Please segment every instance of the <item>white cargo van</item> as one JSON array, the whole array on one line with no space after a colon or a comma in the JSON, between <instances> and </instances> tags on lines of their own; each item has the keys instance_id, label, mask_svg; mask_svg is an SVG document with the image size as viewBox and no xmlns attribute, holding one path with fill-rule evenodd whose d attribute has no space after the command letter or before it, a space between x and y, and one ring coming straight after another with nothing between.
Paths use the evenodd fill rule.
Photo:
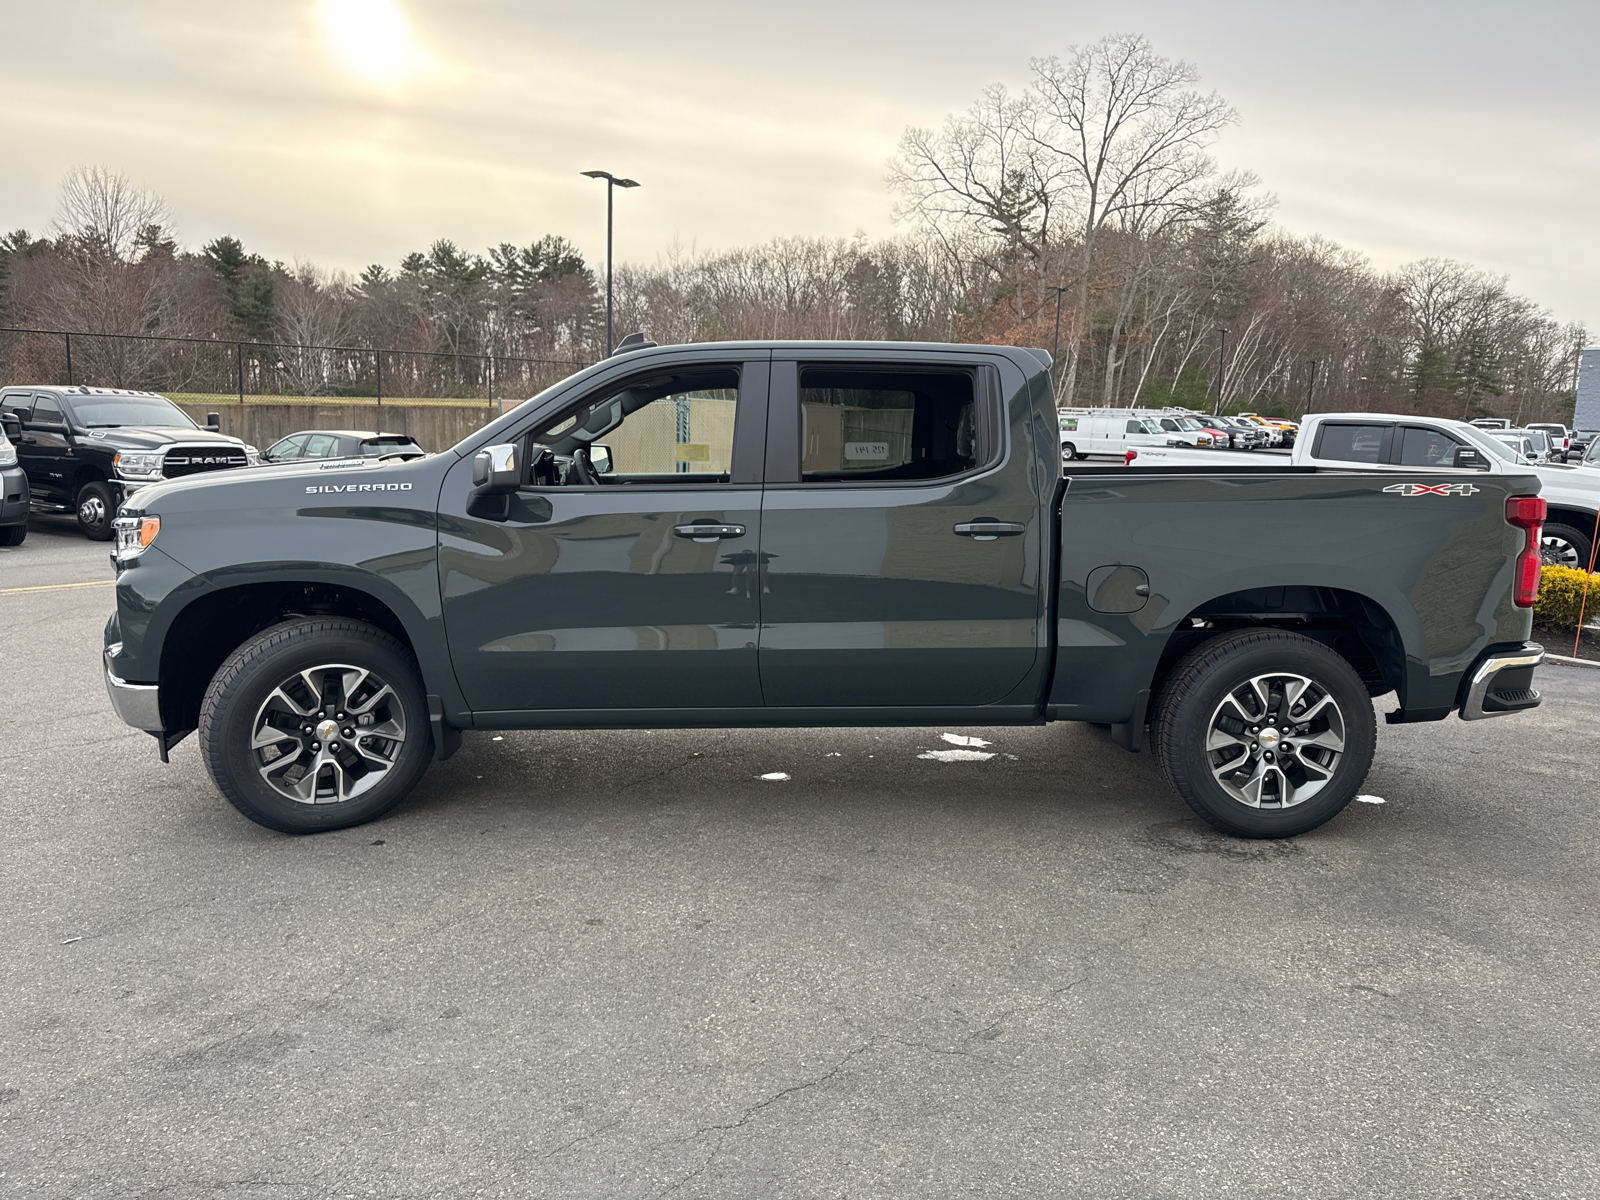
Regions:
<instances>
[{"instance_id":1,"label":"white cargo van","mask_svg":"<svg viewBox=\"0 0 1600 1200\"><path fill-rule=\"evenodd\" d=\"M1127 410L1062 410L1059 417L1063 459L1084 459L1088 454L1123 456L1128 449L1178 444L1177 435L1162 429L1155 419Z\"/></svg>"}]
</instances>

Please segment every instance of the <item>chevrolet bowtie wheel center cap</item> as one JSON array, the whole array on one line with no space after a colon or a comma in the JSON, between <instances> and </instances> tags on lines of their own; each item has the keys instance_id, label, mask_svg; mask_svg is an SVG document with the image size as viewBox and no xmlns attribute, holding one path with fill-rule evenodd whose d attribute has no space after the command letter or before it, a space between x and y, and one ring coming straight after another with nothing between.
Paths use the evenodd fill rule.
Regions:
<instances>
[{"instance_id":1,"label":"chevrolet bowtie wheel center cap","mask_svg":"<svg viewBox=\"0 0 1600 1200\"><path fill-rule=\"evenodd\" d=\"M1278 730L1272 727L1262 728L1259 737L1260 744L1264 750L1273 750L1277 748L1281 736Z\"/></svg>"},{"instance_id":2,"label":"chevrolet bowtie wheel center cap","mask_svg":"<svg viewBox=\"0 0 1600 1200\"><path fill-rule=\"evenodd\" d=\"M336 737L338 732L338 727L336 722L332 720L325 720L316 727L316 733L318 738L323 741L329 741Z\"/></svg>"}]
</instances>

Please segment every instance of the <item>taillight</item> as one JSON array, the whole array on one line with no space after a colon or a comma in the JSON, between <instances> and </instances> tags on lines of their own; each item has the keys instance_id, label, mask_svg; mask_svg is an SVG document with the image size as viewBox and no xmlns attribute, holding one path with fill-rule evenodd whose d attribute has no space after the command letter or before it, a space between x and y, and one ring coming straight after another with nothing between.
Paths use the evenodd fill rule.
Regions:
<instances>
[{"instance_id":1,"label":"taillight","mask_svg":"<svg viewBox=\"0 0 1600 1200\"><path fill-rule=\"evenodd\" d=\"M1130 449L1125 451L1125 465L1130 465L1138 456L1136 451Z\"/></svg>"},{"instance_id":2,"label":"taillight","mask_svg":"<svg viewBox=\"0 0 1600 1200\"><path fill-rule=\"evenodd\" d=\"M1508 523L1525 531L1525 542L1516 559L1514 574L1514 603L1520 607L1533 607L1539 588L1541 563L1540 548L1540 533L1548 511L1545 499L1535 496L1513 496L1506 499L1505 518Z\"/></svg>"}]
</instances>

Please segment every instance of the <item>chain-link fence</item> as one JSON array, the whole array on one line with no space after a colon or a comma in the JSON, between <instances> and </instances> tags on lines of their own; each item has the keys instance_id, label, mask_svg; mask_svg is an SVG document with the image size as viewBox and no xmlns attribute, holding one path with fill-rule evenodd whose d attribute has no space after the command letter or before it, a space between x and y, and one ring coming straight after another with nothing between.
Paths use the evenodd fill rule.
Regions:
<instances>
[{"instance_id":1,"label":"chain-link fence","mask_svg":"<svg viewBox=\"0 0 1600 1200\"><path fill-rule=\"evenodd\" d=\"M494 403L497 397L527 398L588 364L582 361L511 356L440 353L356 347L334 347L41 330L0 327L0 385L49 384L101 386L158 392L173 399L256 401L280 403L340 401L346 403Z\"/></svg>"}]
</instances>

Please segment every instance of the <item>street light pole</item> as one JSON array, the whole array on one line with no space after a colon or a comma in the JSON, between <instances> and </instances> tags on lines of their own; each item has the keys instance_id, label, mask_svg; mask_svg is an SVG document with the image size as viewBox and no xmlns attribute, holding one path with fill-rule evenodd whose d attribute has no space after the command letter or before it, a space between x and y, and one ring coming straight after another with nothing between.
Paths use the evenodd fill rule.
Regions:
<instances>
[{"instance_id":1,"label":"street light pole","mask_svg":"<svg viewBox=\"0 0 1600 1200\"><path fill-rule=\"evenodd\" d=\"M1224 328L1219 327L1218 331L1221 336L1221 348L1219 358L1218 386L1217 399L1213 415L1220 415L1220 408L1224 398L1226 362L1226 340L1228 331Z\"/></svg>"},{"instance_id":2,"label":"street light pole","mask_svg":"<svg viewBox=\"0 0 1600 1200\"><path fill-rule=\"evenodd\" d=\"M610 355L613 345L613 193L615 187L631 188L640 186L638 182L628 178L620 178L607 171L591 170L580 173L589 178L604 178L607 182L607 235L606 258L606 356Z\"/></svg>"}]
</instances>

